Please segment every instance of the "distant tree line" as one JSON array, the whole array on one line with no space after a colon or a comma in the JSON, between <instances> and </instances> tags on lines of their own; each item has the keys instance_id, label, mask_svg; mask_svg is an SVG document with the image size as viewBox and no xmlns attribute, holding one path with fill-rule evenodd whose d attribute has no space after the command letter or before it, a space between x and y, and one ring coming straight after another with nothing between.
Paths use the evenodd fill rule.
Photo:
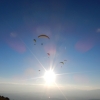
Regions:
<instances>
[{"instance_id":1,"label":"distant tree line","mask_svg":"<svg viewBox=\"0 0 100 100\"><path fill-rule=\"evenodd\" d=\"M8 97L0 96L0 100L10 100Z\"/></svg>"}]
</instances>

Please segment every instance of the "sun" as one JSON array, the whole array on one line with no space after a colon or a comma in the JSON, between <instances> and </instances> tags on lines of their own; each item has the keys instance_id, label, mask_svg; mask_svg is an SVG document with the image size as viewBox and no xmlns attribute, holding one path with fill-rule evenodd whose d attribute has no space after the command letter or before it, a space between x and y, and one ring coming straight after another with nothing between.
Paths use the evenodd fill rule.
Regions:
<instances>
[{"instance_id":1,"label":"sun","mask_svg":"<svg viewBox=\"0 0 100 100\"><path fill-rule=\"evenodd\" d=\"M45 73L43 77L47 85L53 85L53 83L54 83L56 78L56 74L51 70L47 71L45 71Z\"/></svg>"}]
</instances>

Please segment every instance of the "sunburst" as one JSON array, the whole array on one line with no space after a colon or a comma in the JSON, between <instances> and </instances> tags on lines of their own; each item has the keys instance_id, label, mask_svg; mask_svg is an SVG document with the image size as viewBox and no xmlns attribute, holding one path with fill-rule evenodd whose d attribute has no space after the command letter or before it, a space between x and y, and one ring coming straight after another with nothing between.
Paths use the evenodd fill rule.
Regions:
<instances>
[{"instance_id":1,"label":"sunburst","mask_svg":"<svg viewBox=\"0 0 100 100\"><path fill-rule=\"evenodd\" d=\"M35 58L44 70L45 71L44 75L36 78L36 77L30 79L34 79L32 80L41 78L45 80L45 82L44 87L45 85L50 86L55 85L56 88L57 86L57 88L65 98L67 100L68 100L65 95L61 90L60 88L55 81L56 80L56 76L60 75L64 75L62 74L55 74L54 71L55 67L52 67L50 64L50 68L51 69L47 70L46 69L35 55L24 42L21 38L21 41L25 44L27 48L30 52ZM65 73L64 72L64 74L65 74ZM67 73L66 72L66 74L67 74ZM50 97L49 96L49 98L50 98Z\"/></svg>"},{"instance_id":2,"label":"sunburst","mask_svg":"<svg viewBox=\"0 0 100 100\"><path fill-rule=\"evenodd\" d=\"M55 82L56 78L56 75L53 70L49 69L51 70L45 71L45 72L43 77L47 85L51 85Z\"/></svg>"}]
</instances>

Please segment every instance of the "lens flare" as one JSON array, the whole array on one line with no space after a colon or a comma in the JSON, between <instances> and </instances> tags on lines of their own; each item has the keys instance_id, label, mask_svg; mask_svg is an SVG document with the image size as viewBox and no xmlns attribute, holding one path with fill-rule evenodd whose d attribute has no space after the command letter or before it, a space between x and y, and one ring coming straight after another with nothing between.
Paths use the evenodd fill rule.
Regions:
<instances>
[{"instance_id":1,"label":"lens flare","mask_svg":"<svg viewBox=\"0 0 100 100\"><path fill-rule=\"evenodd\" d=\"M51 70L47 71L46 71L44 75L44 80L45 80L47 85L52 85L55 81L56 77L55 73Z\"/></svg>"}]
</instances>

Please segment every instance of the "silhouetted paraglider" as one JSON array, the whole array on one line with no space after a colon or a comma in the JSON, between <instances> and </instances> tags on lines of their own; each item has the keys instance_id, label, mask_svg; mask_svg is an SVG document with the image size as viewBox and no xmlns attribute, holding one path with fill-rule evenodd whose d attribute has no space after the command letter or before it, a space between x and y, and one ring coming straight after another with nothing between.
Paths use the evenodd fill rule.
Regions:
<instances>
[{"instance_id":1,"label":"silhouetted paraglider","mask_svg":"<svg viewBox=\"0 0 100 100\"><path fill-rule=\"evenodd\" d=\"M60 62L60 63L64 65L64 62ZM62 67L62 66L61 65L61 67Z\"/></svg>"},{"instance_id":2,"label":"silhouetted paraglider","mask_svg":"<svg viewBox=\"0 0 100 100\"><path fill-rule=\"evenodd\" d=\"M50 55L50 53L46 53L48 54L49 57Z\"/></svg>"},{"instance_id":3,"label":"silhouetted paraglider","mask_svg":"<svg viewBox=\"0 0 100 100\"><path fill-rule=\"evenodd\" d=\"M33 39L34 43L35 43L36 43L36 39ZM35 45L37 44L33 44Z\"/></svg>"},{"instance_id":4,"label":"silhouetted paraglider","mask_svg":"<svg viewBox=\"0 0 100 100\"><path fill-rule=\"evenodd\" d=\"M50 54L51 53L47 53L49 59Z\"/></svg>"},{"instance_id":5,"label":"silhouetted paraglider","mask_svg":"<svg viewBox=\"0 0 100 100\"><path fill-rule=\"evenodd\" d=\"M43 35L39 35L38 38L45 38L50 39L49 36L42 34ZM43 43L40 44L43 45Z\"/></svg>"},{"instance_id":6,"label":"silhouetted paraglider","mask_svg":"<svg viewBox=\"0 0 100 100\"><path fill-rule=\"evenodd\" d=\"M43 43L40 44L43 45Z\"/></svg>"},{"instance_id":7,"label":"silhouetted paraglider","mask_svg":"<svg viewBox=\"0 0 100 100\"><path fill-rule=\"evenodd\" d=\"M50 39L49 36L42 34L43 35L39 35L38 38L46 38Z\"/></svg>"},{"instance_id":8,"label":"silhouetted paraglider","mask_svg":"<svg viewBox=\"0 0 100 100\"><path fill-rule=\"evenodd\" d=\"M64 62L59 62L62 63L64 66Z\"/></svg>"}]
</instances>

